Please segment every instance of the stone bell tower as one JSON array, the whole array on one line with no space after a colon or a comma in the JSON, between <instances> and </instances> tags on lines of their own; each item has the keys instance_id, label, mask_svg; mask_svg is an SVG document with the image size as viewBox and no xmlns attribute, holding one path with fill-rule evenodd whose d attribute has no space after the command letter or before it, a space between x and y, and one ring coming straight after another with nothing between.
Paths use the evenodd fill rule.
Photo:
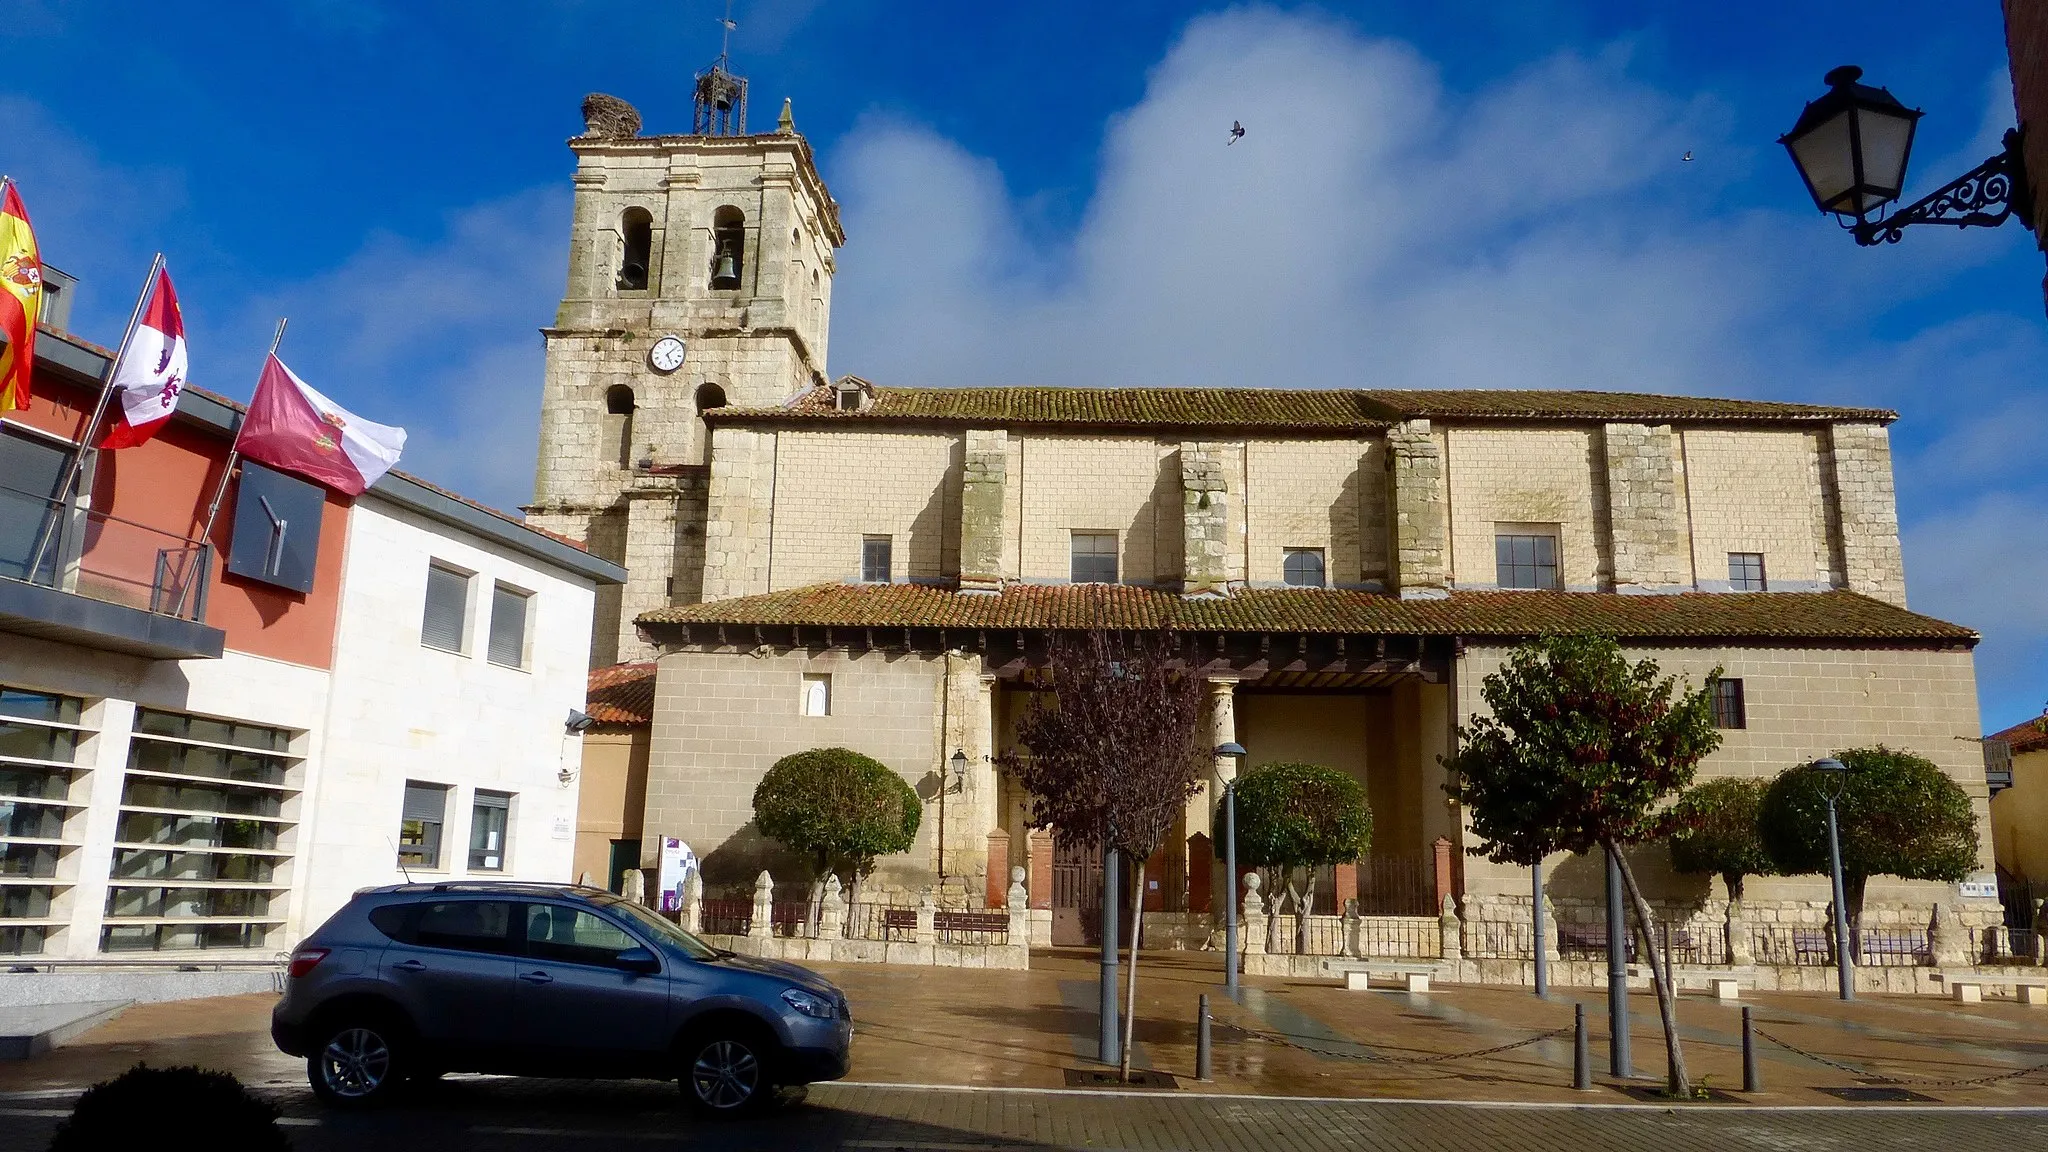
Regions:
<instances>
[{"instance_id":1,"label":"stone bell tower","mask_svg":"<svg viewBox=\"0 0 2048 1152\"><path fill-rule=\"evenodd\" d=\"M544 330L546 357L535 499L525 510L530 524L585 540L593 553L623 564L630 572L626 587L599 591L591 657L594 667L649 656L631 622L653 608L696 601L701 596L709 446L703 411L725 405L771 407L825 379L834 252L845 242L837 211L785 101L775 132L749 135L746 126L746 80L729 72L724 57L697 77L691 134L642 136L638 111L615 97L594 93L582 103L587 132L568 143L577 157L566 291L553 326Z\"/></svg>"}]
</instances>

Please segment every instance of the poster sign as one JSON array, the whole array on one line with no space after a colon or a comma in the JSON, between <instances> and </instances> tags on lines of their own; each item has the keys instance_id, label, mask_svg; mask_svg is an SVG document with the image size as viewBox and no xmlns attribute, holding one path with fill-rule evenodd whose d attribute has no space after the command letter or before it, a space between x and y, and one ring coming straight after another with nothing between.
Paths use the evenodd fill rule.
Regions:
<instances>
[{"instance_id":1,"label":"poster sign","mask_svg":"<svg viewBox=\"0 0 2048 1152\"><path fill-rule=\"evenodd\" d=\"M681 912L684 888L690 874L698 870L698 861L689 846L678 838L667 837L662 840L657 873L659 889L658 910L665 913Z\"/></svg>"},{"instance_id":2,"label":"poster sign","mask_svg":"<svg viewBox=\"0 0 2048 1152\"><path fill-rule=\"evenodd\" d=\"M1958 884L1960 899L1973 899L1994 900L1998 899L1998 891L1995 873L1977 873Z\"/></svg>"}]
</instances>

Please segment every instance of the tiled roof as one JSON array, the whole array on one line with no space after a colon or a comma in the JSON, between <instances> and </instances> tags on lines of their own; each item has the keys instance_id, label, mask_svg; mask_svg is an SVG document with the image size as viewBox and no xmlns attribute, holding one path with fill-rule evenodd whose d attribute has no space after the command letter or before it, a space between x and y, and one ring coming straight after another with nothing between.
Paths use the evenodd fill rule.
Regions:
<instances>
[{"instance_id":1,"label":"tiled roof","mask_svg":"<svg viewBox=\"0 0 2048 1152\"><path fill-rule=\"evenodd\" d=\"M627 726L650 725L653 712L657 665L648 662L621 664L594 669L589 673L585 713L600 724Z\"/></svg>"},{"instance_id":2,"label":"tiled roof","mask_svg":"<svg viewBox=\"0 0 2048 1152\"><path fill-rule=\"evenodd\" d=\"M2005 742L2014 754L2044 750L2048 750L2048 716L2026 721L1988 736L1987 740Z\"/></svg>"},{"instance_id":3,"label":"tiled roof","mask_svg":"<svg viewBox=\"0 0 2048 1152\"><path fill-rule=\"evenodd\" d=\"M722 408L706 415L716 422L808 421L1119 427L1200 427L1343 432L1379 429L1410 418L1525 421L1746 422L1863 420L1889 422L1897 415L1889 410L1614 392L1529 390L1374 390L1303 388L1070 388L1066 387L872 388L872 401L858 411L838 411L834 388L820 386L775 409Z\"/></svg>"},{"instance_id":4,"label":"tiled roof","mask_svg":"<svg viewBox=\"0 0 2048 1152\"><path fill-rule=\"evenodd\" d=\"M641 624L791 625L1021 629L1104 627L1143 629L1168 627L1188 632L1276 632L1517 638L1571 630L1592 630L1633 639L1738 639L1976 643L1976 632L1851 592L1638 595L1607 593L1462 591L1440 600L1406 600L1378 592L1324 589L1251 589L1224 597L1194 598L1133 586L1012 584L997 594L963 593L935 586L827 584L658 610L639 617Z\"/></svg>"}]
</instances>

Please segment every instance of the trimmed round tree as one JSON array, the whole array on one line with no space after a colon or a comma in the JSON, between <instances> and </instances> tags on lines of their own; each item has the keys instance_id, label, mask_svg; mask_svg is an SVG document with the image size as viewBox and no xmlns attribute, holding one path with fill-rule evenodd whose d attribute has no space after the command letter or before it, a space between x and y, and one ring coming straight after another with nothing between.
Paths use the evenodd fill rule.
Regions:
<instances>
[{"instance_id":1,"label":"trimmed round tree","mask_svg":"<svg viewBox=\"0 0 2048 1152\"><path fill-rule=\"evenodd\" d=\"M811 864L814 906L827 874L842 867L849 872L849 903L859 881L871 872L878 857L910 850L920 822L922 805L911 786L885 764L846 748L823 748L796 753L779 759L758 783L753 798L756 825L763 834L784 844Z\"/></svg>"},{"instance_id":2,"label":"trimmed round tree","mask_svg":"<svg viewBox=\"0 0 2048 1152\"><path fill-rule=\"evenodd\" d=\"M1669 842L1674 869L1680 873L1723 877L1730 900L1741 901L1743 894L1743 878L1748 875L1767 875L1775 871L1772 859L1766 851L1758 829L1758 812L1771 782L1762 779L1724 778L1702 783L1684 792L1671 811L1676 828Z\"/></svg>"},{"instance_id":3,"label":"trimmed round tree","mask_svg":"<svg viewBox=\"0 0 2048 1152\"><path fill-rule=\"evenodd\" d=\"M1823 772L1806 763L1784 771L1769 785L1758 815L1761 840L1777 871L1789 875L1830 873L1826 796L1839 787L1836 805L1848 919L1853 937L1859 925L1866 880L1875 875L1954 882L1966 879L1977 865L1979 842L1974 809L1962 787L1925 757L1880 746L1840 751L1835 757L1849 769L1846 774Z\"/></svg>"},{"instance_id":4,"label":"trimmed round tree","mask_svg":"<svg viewBox=\"0 0 2048 1152\"><path fill-rule=\"evenodd\" d=\"M1364 788L1354 777L1335 768L1313 763L1283 762L1263 765L1243 773L1235 784L1237 853L1239 863L1279 872L1297 914L1297 949L1305 955L1308 945L1308 911L1312 906L1315 868L1356 861L1368 853L1373 822ZM1219 804L1211 840L1220 847L1224 842L1223 809ZM1269 943L1277 939L1277 917L1268 920ZM1296 885L1296 872L1302 875L1302 884ZM1269 884L1269 893L1281 890Z\"/></svg>"},{"instance_id":5,"label":"trimmed round tree","mask_svg":"<svg viewBox=\"0 0 2048 1152\"><path fill-rule=\"evenodd\" d=\"M1666 1041L1669 1091L1680 1098L1693 1095L1675 1020L1675 993L1668 964L1651 936L1652 912L1621 847L1663 837L1670 831L1663 801L1691 785L1699 760L1718 746L1709 686L1684 692L1649 659L1632 664L1611 637L1584 633L1550 637L1514 648L1501 668L1483 678L1482 692L1488 711L1458 729L1460 752L1444 761L1455 775L1448 792L1466 808L1479 851L1495 862L1529 866L1556 852L1584 853L1597 846L1617 863L1627 898L1635 910L1637 935L1650 964Z\"/></svg>"}]
</instances>

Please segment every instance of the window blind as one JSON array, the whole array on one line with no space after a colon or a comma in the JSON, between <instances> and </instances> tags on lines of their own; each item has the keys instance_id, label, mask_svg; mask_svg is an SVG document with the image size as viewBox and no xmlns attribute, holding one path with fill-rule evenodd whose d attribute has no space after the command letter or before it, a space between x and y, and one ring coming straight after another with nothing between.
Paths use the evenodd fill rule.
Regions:
<instances>
[{"instance_id":1,"label":"window blind","mask_svg":"<svg viewBox=\"0 0 2048 1152\"><path fill-rule=\"evenodd\" d=\"M525 626L528 596L499 583L494 589L488 656L493 663L514 667L523 666Z\"/></svg>"},{"instance_id":2,"label":"window blind","mask_svg":"<svg viewBox=\"0 0 2048 1152\"><path fill-rule=\"evenodd\" d=\"M438 823L444 819L445 803L447 788L440 786L407 783L405 790L402 816L403 820L418 820Z\"/></svg>"},{"instance_id":3,"label":"window blind","mask_svg":"<svg viewBox=\"0 0 2048 1152\"><path fill-rule=\"evenodd\" d=\"M437 566L429 567L421 640L423 644L453 652L461 652L466 628L466 612L469 578L455 571Z\"/></svg>"}]
</instances>

